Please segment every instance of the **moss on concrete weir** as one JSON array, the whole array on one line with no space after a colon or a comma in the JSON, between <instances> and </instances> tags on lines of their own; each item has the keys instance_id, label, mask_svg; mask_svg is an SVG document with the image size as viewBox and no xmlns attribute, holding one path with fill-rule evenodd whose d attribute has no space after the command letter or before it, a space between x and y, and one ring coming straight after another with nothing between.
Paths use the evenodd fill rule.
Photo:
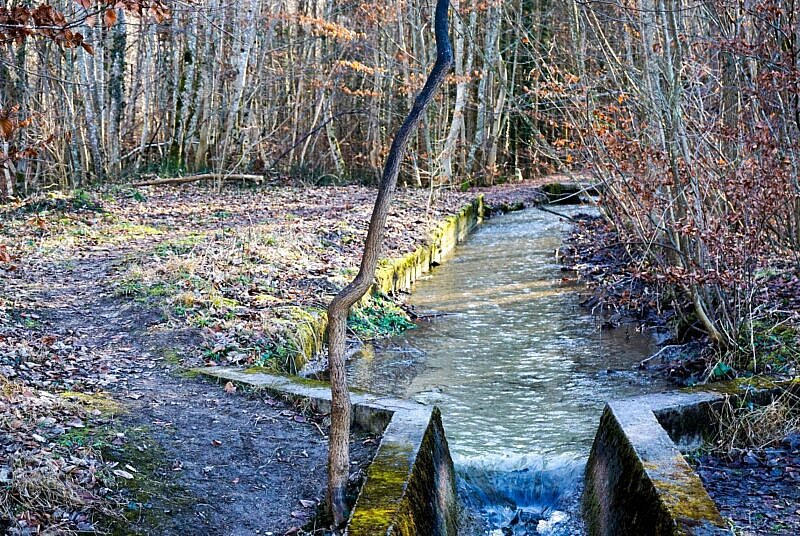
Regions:
<instances>
[{"instance_id":1,"label":"moss on concrete weir","mask_svg":"<svg viewBox=\"0 0 800 536\"><path fill-rule=\"evenodd\" d=\"M349 533L353 536L364 536L385 533L394 520L399 509L403 493L410 470L410 465L413 452L411 445L404 446L392 445L382 445L379 453L369 468L367 474L367 480L361 495L358 500L349 528Z\"/></svg>"}]
</instances>

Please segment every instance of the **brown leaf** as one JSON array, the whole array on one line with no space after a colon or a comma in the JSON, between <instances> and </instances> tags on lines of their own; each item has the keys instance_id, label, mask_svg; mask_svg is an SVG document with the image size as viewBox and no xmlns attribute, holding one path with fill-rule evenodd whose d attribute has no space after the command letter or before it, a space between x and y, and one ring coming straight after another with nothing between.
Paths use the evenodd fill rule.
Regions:
<instances>
[{"instance_id":1,"label":"brown leaf","mask_svg":"<svg viewBox=\"0 0 800 536\"><path fill-rule=\"evenodd\" d=\"M15 128L13 121L7 118L0 118L0 134L3 138L7 139L11 137Z\"/></svg>"},{"instance_id":2,"label":"brown leaf","mask_svg":"<svg viewBox=\"0 0 800 536\"><path fill-rule=\"evenodd\" d=\"M224 391L229 394L231 394L235 393L237 389L235 385L231 382L229 380L224 387Z\"/></svg>"},{"instance_id":3,"label":"brown leaf","mask_svg":"<svg viewBox=\"0 0 800 536\"><path fill-rule=\"evenodd\" d=\"M104 12L104 24L108 27L112 26L116 23L117 19L117 15L115 9L109 9Z\"/></svg>"}]
</instances>

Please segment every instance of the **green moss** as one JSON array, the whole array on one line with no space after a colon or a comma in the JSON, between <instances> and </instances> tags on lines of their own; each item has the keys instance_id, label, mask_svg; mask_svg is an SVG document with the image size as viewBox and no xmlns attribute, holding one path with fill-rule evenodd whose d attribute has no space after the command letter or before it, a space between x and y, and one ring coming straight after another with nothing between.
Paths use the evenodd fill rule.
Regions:
<instances>
[{"instance_id":1,"label":"green moss","mask_svg":"<svg viewBox=\"0 0 800 536\"><path fill-rule=\"evenodd\" d=\"M101 392L92 394L72 391L65 391L59 395L68 400L79 403L89 408L99 410L102 415L110 416L122 413L122 406L116 401L112 397L108 392Z\"/></svg>"},{"instance_id":2,"label":"green moss","mask_svg":"<svg viewBox=\"0 0 800 536\"><path fill-rule=\"evenodd\" d=\"M741 395L753 391L761 391L782 388L789 388L800 385L800 377L792 380L779 381L767 376L755 375L757 376L742 377L723 382L714 382L706 384L683 388L681 391L690 393L711 391L727 395Z\"/></svg>"},{"instance_id":3,"label":"green moss","mask_svg":"<svg viewBox=\"0 0 800 536\"><path fill-rule=\"evenodd\" d=\"M441 413L434 407L418 447L412 446L414 433L405 444L402 439L384 439L377 456L368 470L366 482L357 502L348 531L351 536L371 536L377 534L392 534L398 536L414 536L420 534L457 534L457 503L454 471L441 421Z\"/></svg>"},{"instance_id":4,"label":"green moss","mask_svg":"<svg viewBox=\"0 0 800 536\"><path fill-rule=\"evenodd\" d=\"M350 524L348 533L354 536L379 534L385 533L394 520L400 507L399 499L403 496L403 492L409 473L409 465L413 450L410 445L406 447L383 445L378 455L368 469L366 483L359 498Z\"/></svg>"},{"instance_id":5,"label":"green moss","mask_svg":"<svg viewBox=\"0 0 800 536\"><path fill-rule=\"evenodd\" d=\"M165 361L170 364L177 365L181 363L181 359L179 354L177 350L173 348L166 348L163 352L163 356Z\"/></svg>"},{"instance_id":6,"label":"green moss","mask_svg":"<svg viewBox=\"0 0 800 536\"><path fill-rule=\"evenodd\" d=\"M643 461L608 406L604 411L587 465L585 490L582 498L584 515L591 534L608 533L667 535L676 535L697 526L722 526L722 519L698 478L679 453L675 458L650 462Z\"/></svg>"},{"instance_id":7,"label":"green moss","mask_svg":"<svg viewBox=\"0 0 800 536\"><path fill-rule=\"evenodd\" d=\"M109 460L118 462L120 466L131 465L137 472L130 472L133 478L129 479L116 478L116 484L120 487L127 502L122 517L118 516L107 520L104 524L112 535L141 535L162 533L171 523L169 512L186 508L196 503L197 499L184 488L176 484L171 477L174 473L164 450L150 436L149 430L145 427L136 427L123 430L127 441L121 446L111 444L103 449L104 457ZM154 502L158 502L159 508L153 508Z\"/></svg>"},{"instance_id":8,"label":"green moss","mask_svg":"<svg viewBox=\"0 0 800 536\"><path fill-rule=\"evenodd\" d=\"M653 478L653 484L658 492L660 500L668 510L673 519L681 520L688 525L707 522L717 526L724 526L723 520L716 506L709 496L698 476L690 468L682 457L678 456L670 465L674 470L664 478ZM664 469L663 465L643 464L653 473Z\"/></svg>"}]
</instances>

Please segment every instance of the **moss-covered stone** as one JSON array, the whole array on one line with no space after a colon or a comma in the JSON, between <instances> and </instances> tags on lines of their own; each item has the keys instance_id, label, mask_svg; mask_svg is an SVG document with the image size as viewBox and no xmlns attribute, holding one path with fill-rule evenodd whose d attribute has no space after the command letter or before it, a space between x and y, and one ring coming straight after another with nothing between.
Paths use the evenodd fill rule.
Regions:
<instances>
[{"instance_id":1,"label":"moss-covered stone","mask_svg":"<svg viewBox=\"0 0 800 536\"><path fill-rule=\"evenodd\" d=\"M434 408L430 415L425 432L417 448L415 444L413 431L407 436L395 436L389 428L377 455L368 470L366 482L359 496L348 527L348 535L353 536L373 536L381 534L404 536L428 535L433 536L456 535L457 508L454 471L438 408ZM399 428L396 420L389 427Z\"/></svg>"},{"instance_id":2,"label":"moss-covered stone","mask_svg":"<svg viewBox=\"0 0 800 536\"><path fill-rule=\"evenodd\" d=\"M586 485L583 497L583 506L588 528L592 535L643 534L656 536L667 535L724 534L725 524L715 505L703 487L701 481L681 455L644 400L638 399L632 401L621 401L607 405L603 413L586 469Z\"/></svg>"}]
</instances>

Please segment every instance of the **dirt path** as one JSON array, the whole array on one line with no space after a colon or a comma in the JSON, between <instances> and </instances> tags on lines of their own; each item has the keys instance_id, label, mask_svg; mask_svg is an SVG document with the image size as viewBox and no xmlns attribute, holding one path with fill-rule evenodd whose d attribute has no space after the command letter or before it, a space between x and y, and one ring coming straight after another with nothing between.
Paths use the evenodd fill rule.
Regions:
<instances>
[{"instance_id":1,"label":"dirt path","mask_svg":"<svg viewBox=\"0 0 800 536\"><path fill-rule=\"evenodd\" d=\"M106 454L133 476L122 496L130 523L120 521L117 528L125 533L221 535L282 534L309 521L324 493L326 439L318 426L285 403L258 394L228 393L221 386L201 380L178 376L164 355L178 355L198 342L199 332L190 329L172 330L160 327L160 313L115 297L108 283L115 265L122 261L121 250L86 251L81 258L70 259L68 264L47 264L12 281L8 289L29 305L29 314L38 317L38 330L66 343L71 357L60 362L60 369L41 374L38 383L61 382L64 389L92 392L98 390L108 391L124 408L112 426L119 436Z\"/></svg>"}]
</instances>

